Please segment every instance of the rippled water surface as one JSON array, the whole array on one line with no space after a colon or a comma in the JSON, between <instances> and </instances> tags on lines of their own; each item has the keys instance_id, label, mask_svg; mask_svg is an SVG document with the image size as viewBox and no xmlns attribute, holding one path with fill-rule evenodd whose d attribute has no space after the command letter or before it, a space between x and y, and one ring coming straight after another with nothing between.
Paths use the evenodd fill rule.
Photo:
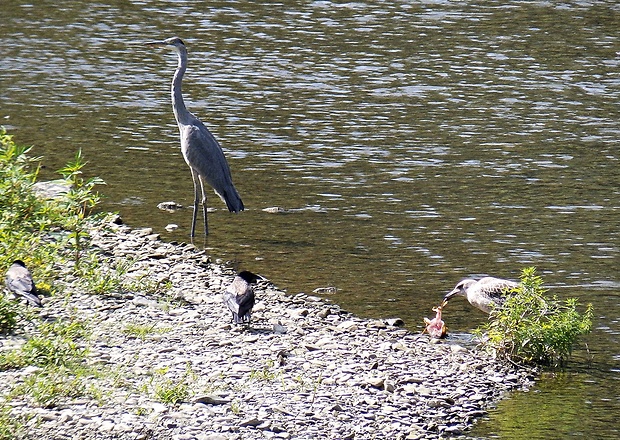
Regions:
<instances>
[{"instance_id":1,"label":"rippled water surface","mask_svg":"<svg viewBox=\"0 0 620 440\"><path fill-rule=\"evenodd\" d=\"M63 3L33 0L2 5L0 84L0 120L20 144L35 144L35 153L45 157L43 177L50 177L81 148L89 162L88 171L106 180L104 209L119 211L130 226L151 226L167 240L187 241L191 212L165 213L155 207L164 200L192 204L191 176L179 152L178 135L169 100L169 82L177 62L174 53L141 45L144 41L178 35L185 39L191 58L183 89L189 109L202 118L222 144L247 211L231 215L216 197L210 196L210 237L203 243L214 256L262 274L293 293L332 285L340 290L331 298L360 315L378 317L401 316L412 330L421 328L422 318L462 276L489 274L516 279L524 266L536 265L553 293L561 297L576 296L595 305L595 329L564 375L544 378L535 390L506 399L475 431L476 436L510 438L617 438L620 434L620 298L620 148L620 6L614 1L497 1L239 2L129 1ZM463 301L454 300L443 315L452 331L470 331L485 319ZM272 215L262 209L281 206L286 212ZM174 234L163 230L169 222L181 225Z\"/></svg>"}]
</instances>

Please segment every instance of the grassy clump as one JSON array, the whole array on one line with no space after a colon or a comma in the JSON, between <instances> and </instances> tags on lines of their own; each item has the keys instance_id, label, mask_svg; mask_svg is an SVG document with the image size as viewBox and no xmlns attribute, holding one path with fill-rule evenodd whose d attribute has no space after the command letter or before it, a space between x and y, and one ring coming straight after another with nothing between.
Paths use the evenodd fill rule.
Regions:
<instances>
[{"instance_id":1,"label":"grassy clump","mask_svg":"<svg viewBox=\"0 0 620 440\"><path fill-rule=\"evenodd\" d=\"M76 398L84 396L90 397L101 403L106 392L89 379L105 377L105 372L83 364L73 364L69 366L46 366L24 377L23 381L12 388L10 392L4 397L8 400L20 398L29 400L34 404L48 409L56 406L66 399Z\"/></svg>"},{"instance_id":2,"label":"grassy clump","mask_svg":"<svg viewBox=\"0 0 620 440\"><path fill-rule=\"evenodd\" d=\"M80 153L60 171L68 192L54 199L47 199L35 193L35 185L39 172L40 158L30 157L31 147L18 146L4 128L0 127L0 273L4 273L14 260L23 260L33 274L39 293L52 296L60 291L55 281L61 268L74 259L74 267L78 267L86 236L87 216L100 199L93 189L94 185L102 183L99 178L84 180L80 175L84 164ZM87 332L84 324L74 320L60 320L53 323L37 323L39 310L24 306L0 294L0 333L21 332L28 321L34 321L35 330L19 349L3 350L0 354L0 370L18 369L30 366L34 368L21 381L14 384L8 392L0 396L0 439L21 437L23 428L20 421L11 416L9 400L22 396L28 397L40 406L54 406L61 398L93 393L92 386L85 385L84 377L91 374L85 365Z\"/></svg>"},{"instance_id":3,"label":"grassy clump","mask_svg":"<svg viewBox=\"0 0 620 440\"><path fill-rule=\"evenodd\" d=\"M129 336L145 341L149 335L156 334L163 334L168 332L172 330L172 329L168 327L160 328L156 328L157 323L147 324L127 323L123 329L123 333Z\"/></svg>"},{"instance_id":4,"label":"grassy clump","mask_svg":"<svg viewBox=\"0 0 620 440\"><path fill-rule=\"evenodd\" d=\"M555 296L550 299L545 296L546 290L543 285L542 278L536 275L534 267L523 269L520 285L513 290L503 306L492 311L488 322L478 332L488 334L483 345L499 357L523 364L560 365L568 359L579 337L591 332L593 312L591 303L581 315L577 310L577 300L573 298L562 301Z\"/></svg>"},{"instance_id":5,"label":"grassy clump","mask_svg":"<svg viewBox=\"0 0 620 440\"><path fill-rule=\"evenodd\" d=\"M0 409L0 440L13 440L17 438L22 438L25 433L24 427L22 421L18 419L11 414L10 407L6 406L2 406Z\"/></svg>"},{"instance_id":6,"label":"grassy clump","mask_svg":"<svg viewBox=\"0 0 620 440\"><path fill-rule=\"evenodd\" d=\"M59 404L63 398L77 398L86 394L86 387L82 378L63 368L47 368L37 374L30 375L25 378L23 383L17 387L12 391L12 396L25 395L29 395L33 402L42 407L51 408Z\"/></svg>"},{"instance_id":7,"label":"grassy clump","mask_svg":"<svg viewBox=\"0 0 620 440\"><path fill-rule=\"evenodd\" d=\"M39 169L34 165L39 159L26 156L32 148L19 146L14 143L11 136L7 134L4 128L0 128L0 204L3 208L0 212L0 229L6 237L11 238L24 229L35 231L45 229L51 221L48 217L42 214L48 210L45 202L37 198L32 190Z\"/></svg>"},{"instance_id":8,"label":"grassy clump","mask_svg":"<svg viewBox=\"0 0 620 440\"><path fill-rule=\"evenodd\" d=\"M0 370L24 368L28 366L37 367L24 378L23 382L12 388L8 395L4 396L7 400L24 396L29 397L35 404L45 407L52 407L56 405L64 398L71 398L86 395L97 395L96 391L91 386L87 386L85 379L97 373L87 366L85 362L89 349L85 348L87 336L91 333L83 322L76 320L61 320L51 323L43 323L38 326L36 335L29 338L20 348L3 351L0 355Z\"/></svg>"},{"instance_id":9,"label":"grassy clump","mask_svg":"<svg viewBox=\"0 0 620 440\"><path fill-rule=\"evenodd\" d=\"M82 263L76 271L80 278L80 282L87 292L98 295L106 295L118 292L124 291L123 285L126 273L134 262L130 260L119 262L113 268L106 264L97 253L90 253L87 257L82 259Z\"/></svg>"},{"instance_id":10,"label":"grassy clump","mask_svg":"<svg viewBox=\"0 0 620 440\"><path fill-rule=\"evenodd\" d=\"M175 380L166 376L169 369L166 367L155 370L148 383L143 385L142 390L145 394L151 394L157 400L166 404L175 405L186 401L190 396L190 383L196 379L196 374L192 371L191 366L187 363L185 372L179 379Z\"/></svg>"},{"instance_id":11,"label":"grassy clump","mask_svg":"<svg viewBox=\"0 0 620 440\"><path fill-rule=\"evenodd\" d=\"M82 347L81 340L87 336L88 332L85 326L81 321L59 321L52 323L43 323L39 325L38 335L28 339L21 348L0 352L0 369L22 368L26 366L51 367L57 367L62 366L67 367L82 363L88 351Z\"/></svg>"},{"instance_id":12,"label":"grassy clump","mask_svg":"<svg viewBox=\"0 0 620 440\"><path fill-rule=\"evenodd\" d=\"M173 405L175 405L184 401L190 396L188 385L184 380L180 381L172 381L174 380L163 378L155 385L154 392L154 397L161 402Z\"/></svg>"},{"instance_id":13,"label":"grassy clump","mask_svg":"<svg viewBox=\"0 0 620 440\"><path fill-rule=\"evenodd\" d=\"M12 331L17 326L19 311L19 307L17 303L8 299L5 295L0 295L0 333L8 333Z\"/></svg>"},{"instance_id":14,"label":"grassy clump","mask_svg":"<svg viewBox=\"0 0 620 440\"><path fill-rule=\"evenodd\" d=\"M268 381L268 382L276 380L281 374L281 373L273 370L275 363L273 360L266 360L265 365L262 369L257 370L253 370L250 372L249 379L256 381Z\"/></svg>"}]
</instances>

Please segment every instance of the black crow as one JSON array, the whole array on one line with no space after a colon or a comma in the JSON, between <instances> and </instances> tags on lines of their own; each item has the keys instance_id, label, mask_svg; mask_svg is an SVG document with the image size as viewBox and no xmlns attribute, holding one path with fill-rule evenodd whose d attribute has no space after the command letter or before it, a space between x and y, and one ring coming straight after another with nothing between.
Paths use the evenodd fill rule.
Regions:
<instances>
[{"instance_id":1,"label":"black crow","mask_svg":"<svg viewBox=\"0 0 620 440\"><path fill-rule=\"evenodd\" d=\"M26 267L23 261L19 260L15 260L6 273L6 285L9 290L15 294L23 297L32 305L42 307L41 299L37 295L37 291L31 273Z\"/></svg>"},{"instance_id":2,"label":"black crow","mask_svg":"<svg viewBox=\"0 0 620 440\"><path fill-rule=\"evenodd\" d=\"M232 312L233 318L233 322L237 324L246 323L250 323L252 309L255 303L255 297L252 285L259 279L263 278L249 271L243 271L238 274L227 288L223 295L224 301L228 308Z\"/></svg>"}]
</instances>

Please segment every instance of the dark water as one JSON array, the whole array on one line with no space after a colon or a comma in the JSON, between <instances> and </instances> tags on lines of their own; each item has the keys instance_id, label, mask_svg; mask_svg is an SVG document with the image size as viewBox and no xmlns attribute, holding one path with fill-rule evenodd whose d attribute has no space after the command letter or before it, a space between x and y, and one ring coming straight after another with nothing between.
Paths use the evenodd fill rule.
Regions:
<instances>
[{"instance_id":1,"label":"dark water","mask_svg":"<svg viewBox=\"0 0 620 440\"><path fill-rule=\"evenodd\" d=\"M513 395L476 428L474 435L505 438L616 438L620 436L620 296L620 146L620 6L614 1L481 1L257 2L118 1L102 2L1 1L0 120L21 144L35 144L35 153L45 157L43 177L50 177L81 148L89 163L88 172L106 180L104 209L118 211L131 226L151 226L167 240L187 241L191 211L168 214L155 208L159 202L172 200L188 206L192 200L191 177L178 149L178 134L169 101L169 83L176 64L175 54L140 45L144 41L178 35L185 39L191 55L184 86L187 106L209 126L224 148L247 210L239 215L230 215L213 195L210 199L210 236L203 243L213 256L262 274L292 293L328 286L340 289L333 299L357 314L376 317L401 316L414 331L446 291L464 276L487 274L516 279L523 267L535 265L556 296L576 296L595 305L595 329L565 373L543 379L534 391ZM467 331L482 323L485 317L456 299L443 315L452 331ZM287 211L272 215L262 209L277 206ZM181 226L174 234L163 230L171 222Z\"/></svg>"}]
</instances>

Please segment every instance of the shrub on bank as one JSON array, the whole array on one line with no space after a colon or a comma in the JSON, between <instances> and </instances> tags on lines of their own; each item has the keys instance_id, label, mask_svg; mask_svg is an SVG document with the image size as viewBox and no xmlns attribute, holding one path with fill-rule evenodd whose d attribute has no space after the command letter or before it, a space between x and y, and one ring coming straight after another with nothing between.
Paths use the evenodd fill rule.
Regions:
<instances>
[{"instance_id":1,"label":"shrub on bank","mask_svg":"<svg viewBox=\"0 0 620 440\"><path fill-rule=\"evenodd\" d=\"M523 364L559 365L568 359L579 337L591 331L593 314L592 305L588 304L584 313L580 314L577 310L577 299L571 298L563 301L554 296L550 298L546 297L542 279L537 274L534 267L523 269L520 285L511 291L504 305L492 311L487 323L479 329L479 333L487 333L483 346L493 352L499 357Z\"/></svg>"},{"instance_id":2,"label":"shrub on bank","mask_svg":"<svg viewBox=\"0 0 620 440\"><path fill-rule=\"evenodd\" d=\"M25 261L35 277L38 287L44 290L53 289L54 263L65 260L64 255L67 249L72 249L74 262L78 266L85 237L84 230L87 216L99 201L99 195L92 190L95 185L103 183L100 178L83 179L81 175L84 164L80 151L76 154L75 158L59 171L63 178L68 191L65 195L56 199L47 199L37 196L34 187L38 175L40 158L28 156L32 148L17 145L4 128L0 127L0 268L8 268L16 258Z\"/></svg>"}]
</instances>

